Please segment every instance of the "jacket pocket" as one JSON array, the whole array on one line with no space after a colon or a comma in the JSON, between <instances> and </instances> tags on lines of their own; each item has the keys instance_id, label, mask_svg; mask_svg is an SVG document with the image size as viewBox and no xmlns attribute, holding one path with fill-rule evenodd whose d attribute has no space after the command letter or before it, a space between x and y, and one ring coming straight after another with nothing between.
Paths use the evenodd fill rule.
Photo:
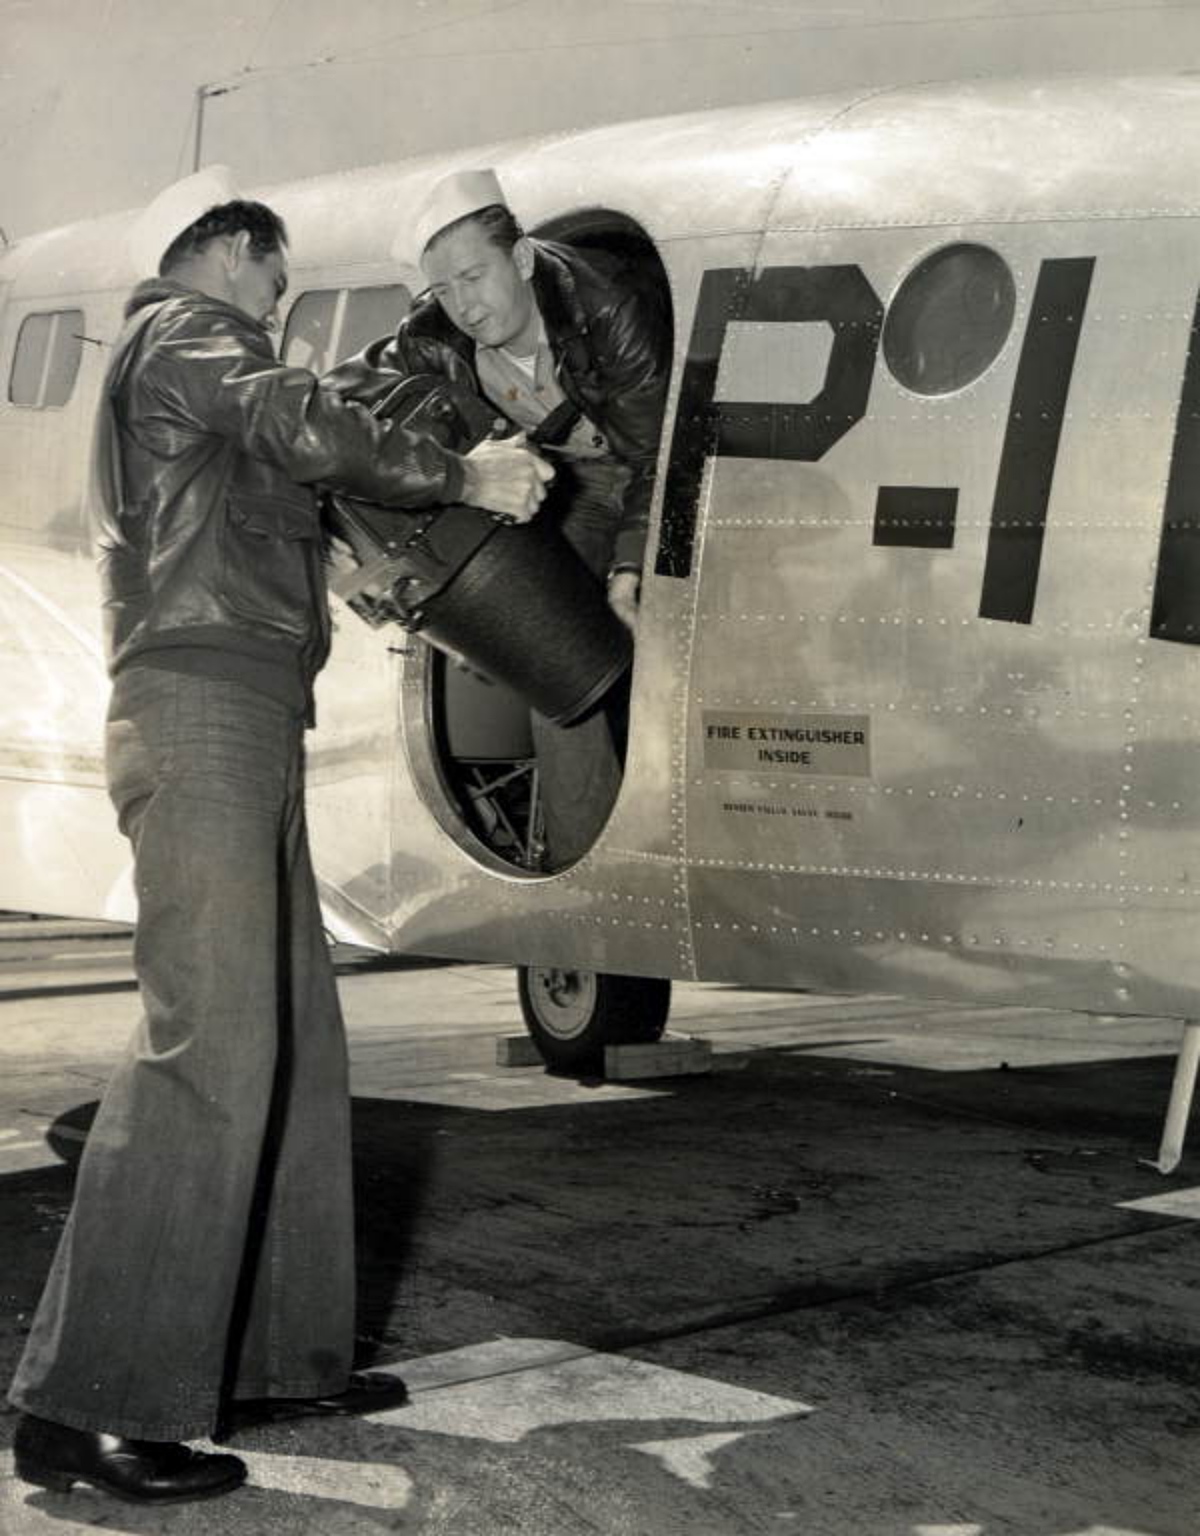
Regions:
<instances>
[{"instance_id":1,"label":"jacket pocket","mask_svg":"<svg viewBox=\"0 0 1200 1536\"><path fill-rule=\"evenodd\" d=\"M222 596L232 616L251 622L254 628L300 640L308 640L321 629L320 604L323 600L319 573L319 525L315 499L302 502L266 494L233 491L228 496L222 533Z\"/></svg>"}]
</instances>

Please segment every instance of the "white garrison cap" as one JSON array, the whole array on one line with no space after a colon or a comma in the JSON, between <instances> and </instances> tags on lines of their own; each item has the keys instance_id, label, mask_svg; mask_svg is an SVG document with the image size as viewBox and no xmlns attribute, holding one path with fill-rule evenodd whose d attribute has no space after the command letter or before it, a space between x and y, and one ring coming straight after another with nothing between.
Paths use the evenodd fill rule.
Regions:
<instances>
[{"instance_id":1,"label":"white garrison cap","mask_svg":"<svg viewBox=\"0 0 1200 1536\"><path fill-rule=\"evenodd\" d=\"M417 262L435 235L455 221L493 205L508 206L495 171L489 168L457 171L437 181L418 206L410 232L404 232L397 241L393 253L400 259L409 258Z\"/></svg>"},{"instance_id":2,"label":"white garrison cap","mask_svg":"<svg viewBox=\"0 0 1200 1536\"><path fill-rule=\"evenodd\" d=\"M232 171L226 165L210 165L166 187L151 202L138 218L129 233L128 246L139 279L157 275L161 258L173 240L211 208L238 199L241 195L235 184Z\"/></svg>"}]
</instances>

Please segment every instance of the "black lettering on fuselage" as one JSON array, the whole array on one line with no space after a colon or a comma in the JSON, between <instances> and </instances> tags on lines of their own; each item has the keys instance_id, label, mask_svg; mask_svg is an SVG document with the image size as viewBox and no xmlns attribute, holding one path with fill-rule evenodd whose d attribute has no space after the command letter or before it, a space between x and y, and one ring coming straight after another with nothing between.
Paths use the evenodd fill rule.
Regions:
<instances>
[{"instance_id":1,"label":"black lettering on fuselage","mask_svg":"<svg viewBox=\"0 0 1200 1536\"><path fill-rule=\"evenodd\" d=\"M884 310L860 266L772 267L754 275L743 267L706 271L701 282L673 431L655 574L685 578L691 571L701 485L707 459L716 455L816 462L866 415ZM1033 618L1053 479L1095 257L1050 258L1041 263L1018 363L1001 452L978 612L982 618L1029 624ZM1152 631L1160 637L1200 643L1200 521L1189 512L1200 488L1200 311L1198 304L1173 454ZM834 337L821 389L807 404L715 400L721 357L729 325L743 320L764 323L826 321ZM879 487L872 542L952 550L958 490L954 487Z\"/></svg>"},{"instance_id":2,"label":"black lettering on fuselage","mask_svg":"<svg viewBox=\"0 0 1200 1536\"><path fill-rule=\"evenodd\" d=\"M818 461L866 413L883 315L882 305L859 266L769 267L752 280L747 269L714 269L702 278L674 424L655 572L680 578L690 574L700 490L706 458L716 456ZM721 354L729 324L738 321L767 323L827 321L834 337L821 390L806 404L716 401L714 397Z\"/></svg>"},{"instance_id":3,"label":"black lettering on fuselage","mask_svg":"<svg viewBox=\"0 0 1200 1536\"><path fill-rule=\"evenodd\" d=\"M1150 628L1152 638L1188 644L1200 644L1200 515L1197 510L1197 496L1200 491L1200 301L1198 297L1191 328L1165 498Z\"/></svg>"},{"instance_id":4,"label":"black lettering on fuselage","mask_svg":"<svg viewBox=\"0 0 1200 1536\"><path fill-rule=\"evenodd\" d=\"M1052 483L1079 335L1090 288L1094 258L1066 258L1042 262L1018 364L1003 445L992 512L979 612L980 617L1029 624L1033 615Z\"/></svg>"}]
</instances>

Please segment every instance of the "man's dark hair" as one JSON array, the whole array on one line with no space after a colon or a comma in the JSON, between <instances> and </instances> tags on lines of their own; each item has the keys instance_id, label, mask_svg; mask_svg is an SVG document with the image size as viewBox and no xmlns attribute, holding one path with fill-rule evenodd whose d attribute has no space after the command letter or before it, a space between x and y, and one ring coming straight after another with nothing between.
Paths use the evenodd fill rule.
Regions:
<instances>
[{"instance_id":1,"label":"man's dark hair","mask_svg":"<svg viewBox=\"0 0 1200 1536\"><path fill-rule=\"evenodd\" d=\"M245 231L250 235L250 249L258 260L287 246L287 233L283 220L270 208L258 202L235 200L211 208L175 238L164 253L159 264L159 274L163 275L200 252L215 239Z\"/></svg>"},{"instance_id":2,"label":"man's dark hair","mask_svg":"<svg viewBox=\"0 0 1200 1536\"><path fill-rule=\"evenodd\" d=\"M500 204L494 204L467 214L445 226L435 234L428 243L427 249L431 249L451 232L469 224L478 224L489 241L508 253L524 235L523 228L507 206Z\"/></svg>"}]
</instances>

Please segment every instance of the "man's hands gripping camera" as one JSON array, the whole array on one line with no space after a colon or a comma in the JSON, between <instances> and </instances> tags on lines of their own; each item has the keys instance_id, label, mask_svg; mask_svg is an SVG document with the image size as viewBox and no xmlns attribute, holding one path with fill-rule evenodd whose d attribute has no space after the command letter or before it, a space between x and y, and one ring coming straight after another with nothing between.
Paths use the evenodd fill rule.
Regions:
<instances>
[{"instance_id":1,"label":"man's hands gripping camera","mask_svg":"<svg viewBox=\"0 0 1200 1536\"><path fill-rule=\"evenodd\" d=\"M554 469L529 446L524 433L502 439L486 438L465 455L463 461L466 473L462 497L465 502L491 512L498 520L510 523L527 523L535 516L546 494L548 484L555 474Z\"/></svg>"}]
</instances>

